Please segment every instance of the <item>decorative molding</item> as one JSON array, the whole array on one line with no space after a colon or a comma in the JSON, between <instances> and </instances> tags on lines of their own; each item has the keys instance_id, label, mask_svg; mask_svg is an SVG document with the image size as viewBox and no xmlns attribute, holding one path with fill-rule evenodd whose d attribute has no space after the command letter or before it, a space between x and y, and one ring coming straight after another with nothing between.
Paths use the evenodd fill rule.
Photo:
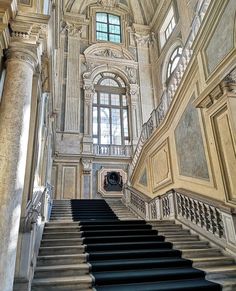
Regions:
<instances>
[{"instance_id":1,"label":"decorative molding","mask_svg":"<svg viewBox=\"0 0 236 291\"><path fill-rule=\"evenodd\" d=\"M111 9L117 7L119 3L118 2L120 1L116 0L98 0L97 3L98 4L102 6L107 9Z\"/></svg>"},{"instance_id":2,"label":"decorative molding","mask_svg":"<svg viewBox=\"0 0 236 291\"><path fill-rule=\"evenodd\" d=\"M61 27L62 25L62 32L63 32L67 31L69 36L74 37L80 37L82 32L82 25L76 24L77 23L65 22L66 21L62 22Z\"/></svg>"},{"instance_id":3,"label":"decorative molding","mask_svg":"<svg viewBox=\"0 0 236 291\"><path fill-rule=\"evenodd\" d=\"M81 160L83 168L83 174L91 174L92 168L92 160L88 158L82 158Z\"/></svg>"},{"instance_id":4,"label":"decorative molding","mask_svg":"<svg viewBox=\"0 0 236 291\"><path fill-rule=\"evenodd\" d=\"M126 70L128 78L129 78L130 84L136 84L137 82L137 72L136 68L132 67L126 66Z\"/></svg>"}]
</instances>

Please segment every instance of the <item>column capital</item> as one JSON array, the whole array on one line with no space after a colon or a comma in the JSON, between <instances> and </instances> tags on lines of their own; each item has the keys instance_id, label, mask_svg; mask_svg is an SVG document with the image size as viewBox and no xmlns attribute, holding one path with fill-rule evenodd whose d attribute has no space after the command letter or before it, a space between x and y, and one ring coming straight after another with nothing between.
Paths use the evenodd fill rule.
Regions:
<instances>
[{"instance_id":1,"label":"column capital","mask_svg":"<svg viewBox=\"0 0 236 291\"><path fill-rule=\"evenodd\" d=\"M25 63L29 65L33 71L35 70L38 63L37 49L36 45L25 44L19 43L12 43L7 51L7 62L15 61L19 61Z\"/></svg>"},{"instance_id":2,"label":"column capital","mask_svg":"<svg viewBox=\"0 0 236 291\"><path fill-rule=\"evenodd\" d=\"M137 96L139 92L139 85L137 84L130 84L129 87L129 92L132 97L135 96Z\"/></svg>"},{"instance_id":3,"label":"column capital","mask_svg":"<svg viewBox=\"0 0 236 291\"><path fill-rule=\"evenodd\" d=\"M92 159L88 158L82 158L81 160L83 167L83 173L86 174L90 174L92 170Z\"/></svg>"}]
</instances>

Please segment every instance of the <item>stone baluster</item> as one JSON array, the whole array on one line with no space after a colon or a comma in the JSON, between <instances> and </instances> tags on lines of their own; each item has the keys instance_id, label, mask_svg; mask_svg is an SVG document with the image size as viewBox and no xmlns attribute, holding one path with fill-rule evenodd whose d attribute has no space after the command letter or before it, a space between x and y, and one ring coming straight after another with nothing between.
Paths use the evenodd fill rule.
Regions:
<instances>
[{"instance_id":1,"label":"stone baluster","mask_svg":"<svg viewBox=\"0 0 236 291\"><path fill-rule=\"evenodd\" d=\"M8 291L12 290L14 275L17 245L18 236L21 211L21 206L24 183L26 164L26 158L29 134L29 129L31 106L31 97L33 76L35 68L37 64L37 53L35 45L20 43L12 43L7 53L7 72L4 87L2 102L0 108L0 198L1 202L0 207L0 213L3 218L0 222L0 232L2 236L0 240L0 274L1 290Z\"/></svg>"}]
</instances>

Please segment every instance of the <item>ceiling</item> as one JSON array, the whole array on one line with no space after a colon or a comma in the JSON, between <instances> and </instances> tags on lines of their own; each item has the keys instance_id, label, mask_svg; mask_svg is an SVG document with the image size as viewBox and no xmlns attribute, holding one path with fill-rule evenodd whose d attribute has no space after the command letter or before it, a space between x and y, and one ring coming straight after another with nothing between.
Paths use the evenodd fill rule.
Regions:
<instances>
[{"instance_id":1,"label":"ceiling","mask_svg":"<svg viewBox=\"0 0 236 291\"><path fill-rule=\"evenodd\" d=\"M146 25L150 23L161 0L65 0L65 11L68 12L78 14L86 14L89 5L100 4L106 7L110 7L118 5L119 7L124 9L128 11L132 17L135 23L142 24Z\"/></svg>"}]
</instances>

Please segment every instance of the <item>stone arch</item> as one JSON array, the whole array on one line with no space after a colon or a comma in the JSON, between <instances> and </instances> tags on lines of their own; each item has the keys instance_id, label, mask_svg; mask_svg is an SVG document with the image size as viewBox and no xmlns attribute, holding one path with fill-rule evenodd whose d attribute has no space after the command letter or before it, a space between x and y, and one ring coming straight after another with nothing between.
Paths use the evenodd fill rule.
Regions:
<instances>
[{"instance_id":1,"label":"stone arch","mask_svg":"<svg viewBox=\"0 0 236 291\"><path fill-rule=\"evenodd\" d=\"M182 41L180 39L176 39L178 40L172 44L167 52L163 62L162 68L162 72L161 74L162 78L161 78L163 89L165 89L167 84L166 85L167 77L167 72L169 61L170 58L175 49L180 46L183 47Z\"/></svg>"}]
</instances>

